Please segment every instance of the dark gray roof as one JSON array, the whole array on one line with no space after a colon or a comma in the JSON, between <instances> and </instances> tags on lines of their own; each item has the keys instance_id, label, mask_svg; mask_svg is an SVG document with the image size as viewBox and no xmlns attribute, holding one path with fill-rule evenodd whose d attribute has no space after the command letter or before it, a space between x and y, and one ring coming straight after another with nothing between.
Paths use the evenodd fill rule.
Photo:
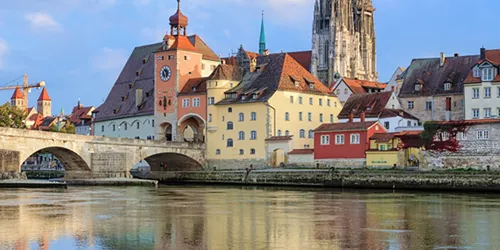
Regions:
<instances>
[{"instance_id":1,"label":"dark gray roof","mask_svg":"<svg viewBox=\"0 0 500 250\"><path fill-rule=\"evenodd\" d=\"M96 121L110 120L133 116L149 115L154 114L154 52L159 49L163 43L156 43L135 48L110 92L104 103L96 109ZM143 89L143 103L138 108L136 105L136 89Z\"/></svg>"},{"instance_id":2,"label":"dark gray roof","mask_svg":"<svg viewBox=\"0 0 500 250\"><path fill-rule=\"evenodd\" d=\"M399 78L404 80L400 92L399 97L424 96L455 94L463 94L464 88L463 82L467 77L469 72L479 59L479 55L475 56L467 56L447 57L444 66L440 67L440 58L414 59L411 64ZM444 84L447 82L452 83L452 89L444 91ZM415 83L421 83L423 88L419 91L415 90Z\"/></svg>"}]
</instances>

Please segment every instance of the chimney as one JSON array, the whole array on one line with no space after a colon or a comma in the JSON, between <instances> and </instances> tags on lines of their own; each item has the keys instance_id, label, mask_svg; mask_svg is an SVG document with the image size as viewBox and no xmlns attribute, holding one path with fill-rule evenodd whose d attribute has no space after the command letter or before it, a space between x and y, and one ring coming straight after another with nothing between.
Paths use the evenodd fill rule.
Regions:
<instances>
[{"instance_id":1,"label":"chimney","mask_svg":"<svg viewBox=\"0 0 500 250\"><path fill-rule=\"evenodd\" d=\"M366 116L365 111L363 111L361 112L361 116L360 120L361 122L365 122Z\"/></svg>"},{"instance_id":2,"label":"chimney","mask_svg":"<svg viewBox=\"0 0 500 250\"><path fill-rule=\"evenodd\" d=\"M250 65L250 72L255 72L257 64L257 62L256 58L255 58L251 60Z\"/></svg>"},{"instance_id":3,"label":"chimney","mask_svg":"<svg viewBox=\"0 0 500 250\"><path fill-rule=\"evenodd\" d=\"M486 50L483 46L480 50L480 58L481 60L485 60L486 58Z\"/></svg>"},{"instance_id":4,"label":"chimney","mask_svg":"<svg viewBox=\"0 0 500 250\"><path fill-rule=\"evenodd\" d=\"M440 67L443 67L445 63L446 57L445 58L445 53L443 52L441 52L440 61Z\"/></svg>"},{"instance_id":5,"label":"chimney","mask_svg":"<svg viewBox=\"0 0 500 250\"><path fill-rule=\"evenodd\" d=\"M264 56L269 56L270 54L269 48L268 50L267 48L264 52Z\"/></svg>"},{"instance_id":6,"label":"chimney","mask_svg":"<svg viewBox=\"0 0 500 250\"><path fill-rule=\"evenodd\" d=\"M454 56L455 57L459 57L459 53L455 53Z\"/></svg>"},{"instance_id":7,"label":"chimney","mask_svg":"<svg viewBox=\"0 0 500 250\"><path fill-rule=\"evenodd\" d=\"M142 104L143 96L143 90L139 88L137 89L136 90L136 106L138 107Z\"/></svg>"},{"instance_id":8,"label":"chimney","mask_svg":"<svg viewBox=\"0 0 500 250\"><path fill-rule=\"evenodd\" d=\"M78 100L78 104L77 105L78 109L82 108L82 105L79 98Z\"/></svg>"},{"instance_id":9,"label":"chimney","mask_svg":"<svg viewBox=\"0 0 500 250\"><path fill-rule=\"evenodd\" d=\"M354 114L352 111L349 115L349 122L351 122L351 124L354 120Z\"/></svg>"}]
</instances>

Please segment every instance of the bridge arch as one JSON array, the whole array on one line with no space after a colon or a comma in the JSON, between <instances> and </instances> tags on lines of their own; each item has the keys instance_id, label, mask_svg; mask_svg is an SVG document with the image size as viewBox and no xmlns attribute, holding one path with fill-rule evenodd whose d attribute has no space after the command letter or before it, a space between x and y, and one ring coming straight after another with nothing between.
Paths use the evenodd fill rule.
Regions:
<instances>
[{"instance_id":1,"label":"bridge arch","mask_svg":"<svg viewBox=\"0 0 500 250\"><path fill-rule=\"evenodd\" d=\"M82 156L73 150L65 147L57 146L51 146L40 148L28 155L22 155L21 162L19 169L20 172L23 164L28 158L38 153L49 153L56 157L64 167L66 171L91 171L90 165L84 160Z\"/></svg>"},{"instance_id":2,"label":"bridge arch","mask_svg":"<svg viewBox=\"0 0 500 250\"><path fill-rule=\"evenodd\" d=\"M177 125L178 127L179 134L183 140L187 141L198 142L205 142L205 136L204 129L207 122L201 116L195 113L189 113L180 118Z\"/></svg>"},{"instance_id":3,"label":"bridge arch","mask_svg":"<svg viewBox=\"0 0 500 250\"><path fill-rule=\"evenodd\" d=\"M193 171L202 170L203 168L202 164L196 160L191 157L181 153L169 152L160 153L149 156L144 159L149 165L152 171ZM166 166L163 169L162 166Z\"/></svg>"}]
</instances>

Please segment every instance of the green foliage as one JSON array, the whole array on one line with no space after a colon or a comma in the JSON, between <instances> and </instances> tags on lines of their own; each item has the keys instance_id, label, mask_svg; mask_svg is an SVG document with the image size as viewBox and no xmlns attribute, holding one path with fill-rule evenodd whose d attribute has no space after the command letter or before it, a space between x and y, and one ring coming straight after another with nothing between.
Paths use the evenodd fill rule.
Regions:
<instances>
[{"instance_id":1,"label":"green foliage","mask_svg":"<svg viewBox=\"0 0 500 250\"><path fill-rule=\"evenodd\" d=\"M1 106L0 107L0 127L21 128L25 128L24 120L26 119L26 115L27 115L24 111L16 107L12 107L9 103L7 103Z\"/></svg>"},{"instance_id":2,"label":"green foliage","mask_svg":"<svg viewBox=\"0 0 500 250\"><path fill-rule=\"evenodd\" d=\"M62 125L60 126L62 126L60 130L59 131L58 126L57 124L53 124L50 128L50 131L53 132L58 132L63 133L74 134L76 133L76 129L74 125L68 121L66 121L66 123Z\"/></svg>"},{"instance_id":3,"label":"green foliage","mask_svg":"<svg viewBox=\"0 0 500 250\"><path fill-rule=\"evenodd\" d=\"M59 130L56 124L53 124L49 129L50 132L59 132Z\"/></svg>"}]
</instances>

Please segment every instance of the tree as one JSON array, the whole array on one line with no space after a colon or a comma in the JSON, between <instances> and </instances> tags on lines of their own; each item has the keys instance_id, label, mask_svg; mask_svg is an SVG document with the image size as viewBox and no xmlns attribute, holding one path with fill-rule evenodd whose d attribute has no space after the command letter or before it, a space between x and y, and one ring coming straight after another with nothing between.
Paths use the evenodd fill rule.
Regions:
<instances>
[{"instance_id":1,"label":"tree","mask_svg":"<svg viewBox=\"0 0 500 250\"><path fill-rule=\"evenodd\" d=\"M76 130L75 125L69 122L68 122L65 127L65 133L71 134L75 134L76 132Z\"/></svg>"},{"instance_id":2,"label":"tree","mask_svg":"<svg viewBox=\"0 0 500 250\"><path fill-rule=\"evenodd\" d=\"M58 125L52 124L54 125L51 125L49 129L51 133L52 132L59 132L59 130L57 126Z\"/></svg>"},{"instance_id":3,"label":"tree","mask_svg":"<svg viewBox=\"0 0 500 250\"><path fill-rule=\"evenodd\" d=\"M16 107L12 107L9 103L7 103L1 106L0 107L0 127L21 128L25 128L25 123L24 123L27 113L22 110Z\"/></svg>"}]
</instances>

